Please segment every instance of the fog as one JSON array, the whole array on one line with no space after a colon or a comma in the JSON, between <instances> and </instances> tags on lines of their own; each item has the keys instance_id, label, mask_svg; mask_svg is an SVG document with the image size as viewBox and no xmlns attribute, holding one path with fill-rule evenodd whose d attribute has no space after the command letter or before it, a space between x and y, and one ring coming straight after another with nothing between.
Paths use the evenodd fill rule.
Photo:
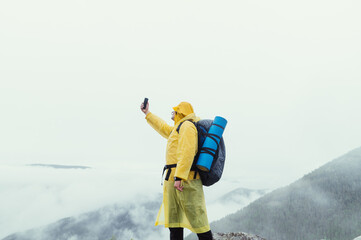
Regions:
<instances>
[{"instance_id":1,"label":"fog","mask_svg":"<svg viewBox=\"0 0 361 240\"><path fill-rule=\"evenodd\" d=\"M361 87L361 37L359 29L361 1L311 1L293 2L281 0L273 1L199 1L195 2L143 1L100 1L66 0L59 2L39 0L19 1L0 1L0 181L1 235L50 222L64 216L80 213L116 201L125 201L138 193L159 193L161 172L164 162L166 141L148 126L139 107L145 96L149 98L150 110L172 124L170 117L171 108L183 100L192 103L197 115L202 118L212 119L218 115L229 120L224 135L227 153L223 187L206 190L209 200L213 199L215 189L232 189L229 184L234 181L240 186L253 189L273 189L287 185L339 155L359 146ZM24 166L29 164L56 164L88 166L92 169L64 170Z\"/></svg>"},{"instance_id":2,"label":"fog","mask_svg":"<svg viewBox=\"0 0 361 240\"><path fill-rule=\"evenodd\" d=\"M116 203L120 204L143 199L161 192L160 181L155 181L151 174L143 173L143 176L148 179L147 186L143 186L136 178L131 177L136 171L106 168L66 170L41 167L34 167L14 165L1 165L2 173L0 176L0 227L0 238L8 234L18 231L45 225L65 217L74 216L89 211L96 210L106 205Z\"/></svg>"},{"instance_id":3,"label":"fog","mask_svg":"<svg viewBox=\"0 0 361 240\"><path fill-rule=\"evenodd\" d=\"M76 217L80 214L101 209L115 204L122 207L132 204L138 204L140 208L130 208L130 218L140 223L150 220L145 218L141 207L142 203L156 199L161 200L159 195L162 191L161 180L161 172L148 172L143 169L132 168L130 163L127 169L119 167L98 165L87 169L68 169L38 166L29 166L4 164L0 166L2 172L0 179L0 239L12 233L44 226L66 217ZM225 194L241 186L241 182L225 177L222 181L212 186L204 189L206 198L209 221L213 221L233 212L244 206L261 195L253 195L249 198L244 197L242 202L231 202L222 205L217 200ZM159 231L153 234L169 234L161 225ZM144 224L154 226L156 215L152 221ZM148 180L139 182L139 175ZM132 232L122 235L131 236ZM105 211L108 215L110 211Z\"/></svg>"},{"instance_id":4,"label":"fog","mask_svg":"<svg viewBox=\"0 0 361 240\"><path fill-rule=\"evenodd\" d=\"M145 122L138 107L145 96L150 99L150 110L171 123L170 118L171 107L182 101L191 101L198 116L211 119L218 115L225 117L228 121L225 137L228 161L225 174L234 178L239 176L248 188L271 188L288 184L337 156L359 146L359 138L361 114L358 110L361 99L361 73L359 67L361 62L359 1L304 1L300 3L281 1L240 2L236 0L221 4L216 1L199 1L195 3L158 1L153 3L146 1L135 2L65 1L58 3L39 0L30 2L21 1L0 1L0 64L2 68L0 72L0 104L2 115L0 127L1 161L26 164L33 163L92 165L101 162L107 165L138 163L148 169L164 160L164 143Z\"/></svg>"}]
</instances>

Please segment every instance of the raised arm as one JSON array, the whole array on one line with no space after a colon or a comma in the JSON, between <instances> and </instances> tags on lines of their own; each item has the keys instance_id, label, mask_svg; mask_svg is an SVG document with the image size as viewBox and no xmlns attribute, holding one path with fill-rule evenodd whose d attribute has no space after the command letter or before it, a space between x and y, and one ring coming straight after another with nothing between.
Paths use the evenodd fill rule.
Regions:
<instances>
[{"instance_id":1,"label":"raised arm","mask_svg":"<svg viewBox=\"0 0 361 240\"><path fill-rule=\"evenodd\" d=\"M169 125L162 119L149 111L149 101L145 109L143 109L143 102L141 105L141 111L146 114L146 117L145 117L149 125L154 129L161 135L167 139L169 139L168 138L174 127Z\"/></svg>"}]
</instances>

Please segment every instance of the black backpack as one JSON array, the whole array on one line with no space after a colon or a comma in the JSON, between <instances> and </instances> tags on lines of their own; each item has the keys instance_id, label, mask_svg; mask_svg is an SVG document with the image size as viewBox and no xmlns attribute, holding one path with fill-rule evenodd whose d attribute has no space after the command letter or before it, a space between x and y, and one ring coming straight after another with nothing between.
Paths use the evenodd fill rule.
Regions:
<instances>
[{"instance_id":1,"label":"black backpack","mask_svg":"<svg viewBox=\"0 0 361 240\"><path fill-rule=\"evenodd\" d=\"M196 165L199 156L201 152L201 148L207 136L209 128L213 125L213 120L205 119L197 122L194 122L190 120L186 120L192 122L196 126L198 133L198 150L196 155L194 158L191 170L196 171L196 174L199 173L202 181L202 184L206 186L210 186L219 181L222 175L225 162L226 153L225 152L225 146L223 136L218 144L218 148L215 155L209 172L203 171L197 168ZM177 132L179 132L181 125L185 122L181 122L177 128ZM194 178L196 178L195 174Z\"/></svg>"}]
</instances>

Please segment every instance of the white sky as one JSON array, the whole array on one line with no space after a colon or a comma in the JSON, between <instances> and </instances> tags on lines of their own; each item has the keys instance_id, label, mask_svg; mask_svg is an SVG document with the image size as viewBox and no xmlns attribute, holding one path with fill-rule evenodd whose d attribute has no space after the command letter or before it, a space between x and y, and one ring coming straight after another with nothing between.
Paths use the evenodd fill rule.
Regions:
<instances>
[{"instance_id":1,"label":"white sky","mask_svg":"<svg viewBox=\"0 0 361 240\"><path fill-rule=\"evenodd\" d=\"M182 101L190 101L200 118L212 118L218 114L229 121L224 135L227 151L227 160L224 178L237 180L247 188L273 188L286 185L336 157L360 146L361 118L361 56L361 1L107 1L83 1L77 0L47 1L0 1L0 164L0 174L5 174L4 166L37 163L83 165L125 170L133 176L146 171L153 182L158 182L163 164L166 141L147 125L138 107L145 96L149 98L151 111L169 121L171 108Z\"/></svg>"}]
</instances>

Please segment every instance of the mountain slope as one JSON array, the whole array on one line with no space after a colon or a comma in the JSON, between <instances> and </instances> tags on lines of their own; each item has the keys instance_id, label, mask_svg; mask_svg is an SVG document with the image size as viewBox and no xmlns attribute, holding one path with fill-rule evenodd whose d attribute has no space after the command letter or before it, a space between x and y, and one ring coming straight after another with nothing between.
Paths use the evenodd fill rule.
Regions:
<instances>
[{"instance_id":1,"label":"mountain slope","mask_svg":"<svg viewBox=\"0 0 361 240\"><path fill-rule=\"evenodd\" d=\"M291 239L296 240L316 240L314 239L346 240L353 239L361 234L361 147L350 152L343 156L332 161L302 178L289 186L276 190L255 201L245 208L212 224L212 228L215 232L219 231L226 232L242 231L260 235L268 239L287 240Z\"/></svg>"}]
</instances>

